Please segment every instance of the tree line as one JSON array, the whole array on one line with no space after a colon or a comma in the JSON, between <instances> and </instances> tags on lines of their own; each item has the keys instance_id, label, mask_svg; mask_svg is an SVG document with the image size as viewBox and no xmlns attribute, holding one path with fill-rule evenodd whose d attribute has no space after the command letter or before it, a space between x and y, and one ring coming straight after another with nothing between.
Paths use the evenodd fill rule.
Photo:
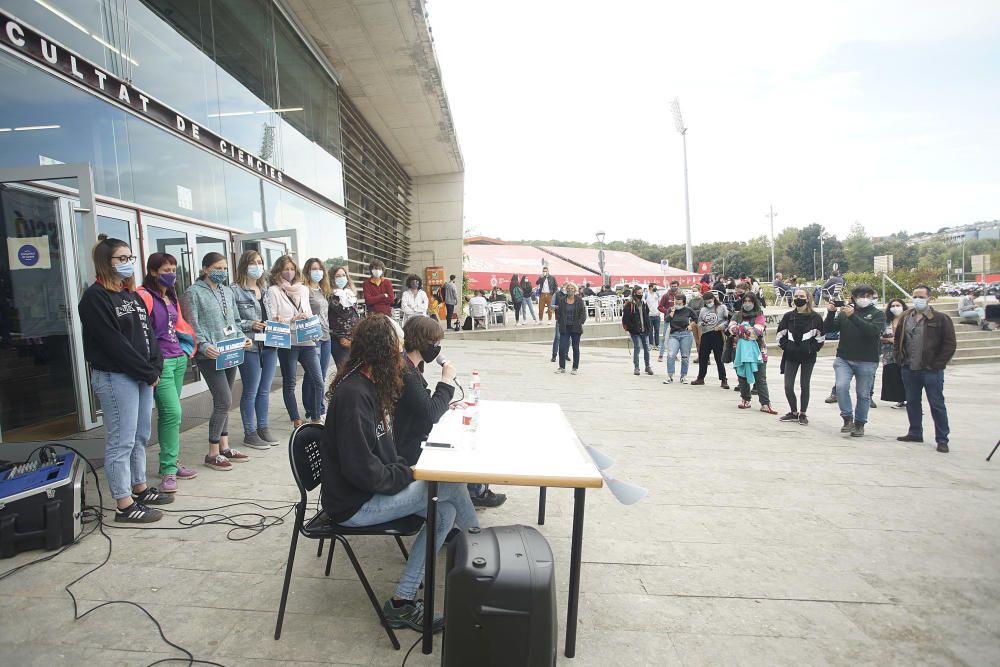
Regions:
<instances>
[{"instance_id":1,"label":"tree line","mask_svg":"<svg viewBox=\"0 0 1000 667\"><path fill-rule=\"evenodd\" d=\"M893 255L894 270L920 270L923 275L935 275L944 280L950 258L954 270L962 267L962 243L947 244L943 239L934 239L920 243L912 242L907 232L901 231L886 237L872 238L860 223L855 223L843 241L835 235L825 235L822 244L822 266L820 236L824 231L820 224L812 224L800 229L788 227L775 236L775 269L786 277L793 275L805 280L828 276L835 262L841 272L872 272L875 255ZM744 273L763 279L770 279L771 246L767 235L761 235L746 241L724 241L696 244L692 249L694 262L711 261L713 272L734 275ZM627 251L654 263L666 258L672 267L684 268L685 262L685 247L683 243L666 245L655 244L639 239L607 242L604 247L609 250ZM965 243L966 272L971 273L971 255L992 253L991 264L994 272L1000 269L1000 244L994 240L974 240ZM525 240L511 243L599 249L601 244L552 240Z\"/></svg>"}]
</instances>

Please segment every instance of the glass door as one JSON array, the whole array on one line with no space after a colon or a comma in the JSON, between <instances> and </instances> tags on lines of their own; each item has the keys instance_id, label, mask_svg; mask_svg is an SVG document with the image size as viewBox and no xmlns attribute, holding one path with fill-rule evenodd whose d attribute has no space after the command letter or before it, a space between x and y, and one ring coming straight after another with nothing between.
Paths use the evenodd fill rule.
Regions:
<instances>
[{"instance_id":1,"label":"glass door","mask_svg":"<svg viewBox=\"0 0 1000 667\"><path fill-rule=\"evenodd\" d=\"M233 236L237 246L237 260L240 255L247 250L256 250L262 257L265 268L265 272L269 272L279 258L284 255L291 255L300 266L303 260L298 257L297 246L297 230L286 229L248 234L237 234Z\"/></svg>"}]
</instances>

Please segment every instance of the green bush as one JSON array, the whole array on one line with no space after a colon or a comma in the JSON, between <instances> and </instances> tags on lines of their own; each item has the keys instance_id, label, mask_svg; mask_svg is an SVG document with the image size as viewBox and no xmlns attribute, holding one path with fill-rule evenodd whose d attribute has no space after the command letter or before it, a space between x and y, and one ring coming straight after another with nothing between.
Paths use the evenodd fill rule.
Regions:
<instances>
[{"instance_id":1,"label":"green bush","mask_svg":"<svg viewBox=\"0 0 1000 667\"><path fill-rule=\"evenodd\" d=\"M890 282L886 281L885 300L897 297L902 297L908 300L913 289L920 284L925 284L931 287L932 296L936 295L938 286L942 279L942 273L935 269L917 269L907 270L891 271L888 276L906 290L905 295ZM854 287L861 284L867 284L873 287L881 298L882 284L881 275L873 272L848 272L843 275L845 282L845 294L849 294Z\"/></svg>"}]
</instances>

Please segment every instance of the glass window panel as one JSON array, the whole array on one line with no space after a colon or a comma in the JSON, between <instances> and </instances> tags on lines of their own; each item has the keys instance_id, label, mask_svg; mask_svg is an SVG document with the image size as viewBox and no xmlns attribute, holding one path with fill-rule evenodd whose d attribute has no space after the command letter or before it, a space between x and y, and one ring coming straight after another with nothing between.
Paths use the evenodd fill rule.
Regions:
<instances>
[{"instance_id":1,"label":"glass window panel","mask_svg":"<svg viewBox=\"0 0 1000 667\"><path fill-rule=\"evenodd\" d=\"M347 253L347 246L345 224L342 217L305 199L286 191L277 191L278 198L277 202L269 202L269 207L273 205L274 217L268 219L268 228L275 230L297 229L297 242L302 262L311 257L319 257L326 265L335 260L346 261Z\"/></svg>"},{"instance_id":2,"label":"glass window panel","mask_svg":"<svg viewBox=\"0 0 1000 667\"><path fill-rule=\"evenodd\" d=\"M225 193L228 210L228 224L241 230L252 232L263 230L263 206L264 192L263 187L264 181L259 177L233 165L224 164Z\"/></svg>"},{"instance_id":3,"label":"glass window panel","mask_svg":"<svg viewBox=\"0 0 1000 667\"><path fill-rule=\"evenodd\" d=\"M3 103L0 107L0 128L12 128L0 133L0 165L7 167L74 162L91 162L97 193L121 199L131 199L133 194L129 171L129 154L125 128L126 113L43 72L6 54L0 54L0 90L4 91ZM75 182L66 182L67 186L76 188Z\"/></svg>"},{"instance_id":4,"label":"glass window panel","mask_svg":"<svg viewBox=\"0 0 1000 667\"><path fill-rule=\"evenodd\" d=\"M129 115L126 121L130 145L143 147L133 156L132 173L136 199L140 204L222 225L228 224L222 161L209 153L138 118Z\"/></svg>"},{"instance_id":5,"label":"glass window panel","mask_svg":"<svg viewBox=\"0 0 1000 667\"><path fill-rule=\"evenodd\" d=\"M22 0L4 0L3 5L6 11L75 52L118 76L124 75L129 64L122 56L121 44L124 40L124 22L120 3L107 0Z\"/></svg>"}]
</instances>

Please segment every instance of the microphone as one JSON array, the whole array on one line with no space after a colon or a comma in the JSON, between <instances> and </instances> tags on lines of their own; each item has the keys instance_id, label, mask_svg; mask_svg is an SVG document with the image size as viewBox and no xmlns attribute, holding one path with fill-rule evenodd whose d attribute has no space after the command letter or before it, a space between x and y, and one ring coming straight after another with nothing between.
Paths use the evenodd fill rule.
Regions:
<instances>
[{"instance_id":1,"label":"microphone","mask_svg":"<svg viewBox=\"0 0 1000 667\"><path fill-rule=\"evenodd\" d=\"M435 360L439 365L443 367L447 362L448 364L448 359L444 357L444 355L443 354L439 354L436 358Z\"/></svg>"}]
</instances>

